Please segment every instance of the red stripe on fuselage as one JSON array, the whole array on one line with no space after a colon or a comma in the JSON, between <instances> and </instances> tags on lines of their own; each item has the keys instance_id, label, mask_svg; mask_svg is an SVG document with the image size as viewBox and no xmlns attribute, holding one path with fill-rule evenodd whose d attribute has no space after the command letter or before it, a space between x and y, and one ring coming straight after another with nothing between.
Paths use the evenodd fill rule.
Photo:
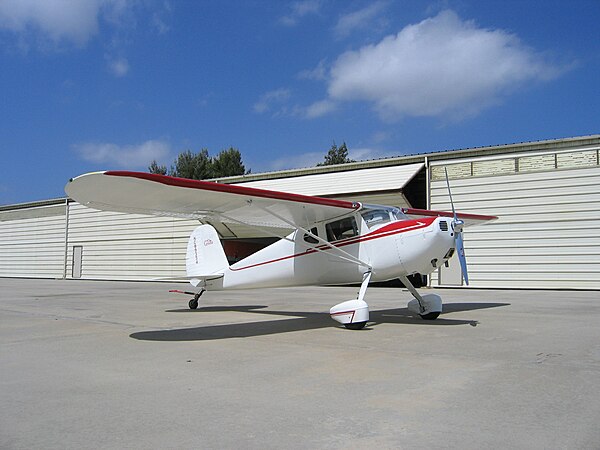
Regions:
<instances>
[{"instance_id":1,"label":"red stripe on fuselage","mask_svg":"<svg viewBox=\"0 0 600 450\"><path fill-rule=\"evenodd\" d=\"M389 236L427 227L436 219L434 218L426 218L418 220L410 220L394 222L365 235L350 238L334 242L331 244L338 248L367 241ZM324 251L330 248L328 245L321 245L315 248L312 248L300 253L289 255L279 258L242 267L234 268L229 269L233 271L239 271L260 266L315 253L320 250Z\"/></svg>"}]
</instances>

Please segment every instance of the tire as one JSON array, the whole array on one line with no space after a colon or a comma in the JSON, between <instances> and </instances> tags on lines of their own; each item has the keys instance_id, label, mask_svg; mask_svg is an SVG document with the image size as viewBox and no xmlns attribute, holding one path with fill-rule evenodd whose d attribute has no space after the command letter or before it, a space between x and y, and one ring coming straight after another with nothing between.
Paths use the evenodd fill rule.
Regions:
<instances>
[{"instance_id":1,"label":"tire","mask_svg":"<svg viewBox=\"0 0 600 450\"><path fill-rule=\"evenodd\" d=\"M433 320L437 319L440 314L440 312L432 312L419 316L424 320Z\"/></svg>"},{"instance_id":2,"label":"tire","mask_svg":"<svg viewBox=\"0 0 600 450\"><path fill-rule=\"evenodd\" d=\"M189 302L188 305L190 309L194 310L198 308L198 301L196 298L192 298Z\"/></svg>"},{"instance_id":3,"label":"tire","mask_svg":"<svg viewBox=\"0 0 600 450\"><path fill-rule=\"evenodd\" d=\"M344 325L347 329L354 330L360 330L364 328L366 326L367 322L365 321L361 322L359 322L344 324Z\"/></svg>"}]
</instances>

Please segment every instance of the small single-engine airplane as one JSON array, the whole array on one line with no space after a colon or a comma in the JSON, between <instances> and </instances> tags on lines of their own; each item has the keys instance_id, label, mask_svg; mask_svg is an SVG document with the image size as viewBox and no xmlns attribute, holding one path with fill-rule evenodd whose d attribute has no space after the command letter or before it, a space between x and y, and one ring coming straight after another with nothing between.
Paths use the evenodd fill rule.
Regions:
<instances>
[{"instance_id":1,"label":"small single-engine airplane","mask_svg":"<svg viewBox=\"0 0 600 450\"><path fill-rule=\"evenodd\" d=\"M199 181L146 173L122 171L105 171L85 174L70 180L65 189L69 197L88 207L101 210L196 219L203 223L192 232L187 245L186 262L187 279L196 290L186 293L195 296L188 302L191 309L197 309L199 297L207 290L239 289L312 285L361 284L357 298L337 304L329 310L331 317L349 329L362 329L369 319L369 310L364 298L370 282L399 279L415 298L408 303L409 310L427 320L435 320L442 311L442 300L437 294L420 295L407 277L413 274L429 274L446 262L457 251L465 283L468 279L462 236L463 226L494 220L495 216L455 213L448 182L452 212L444 212L374 205L204 181ZM230 266L216 229L209 223L215 221L232 224L244 224L263 229L283 228L295 230L276 242Z\"/></svg>"}]
</instances>

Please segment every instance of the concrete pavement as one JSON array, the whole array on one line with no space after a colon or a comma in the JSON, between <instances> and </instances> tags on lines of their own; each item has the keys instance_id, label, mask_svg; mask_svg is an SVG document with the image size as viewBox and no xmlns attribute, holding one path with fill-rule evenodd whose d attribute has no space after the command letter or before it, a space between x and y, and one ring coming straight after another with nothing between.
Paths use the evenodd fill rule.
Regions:
<instances>
[{"instance_id":1,"label":"concrete pavement","mask_svg":"<svg viewBox=\"0 0 600 450\"><path fill-rule=\"evenodd\" d=\"M369 288L367 295L372 321L366 330L350 331L339 327L326 313L332 305L356 296L357 287L299 288L204 293L197 311L187 309L187 297L166 292L184 286L154 283L0 279L0 449L162 448L333 448L528 448L600 448L600 292L459 290L424 290L443 296L445 312L433 323L411 317L405 307L411 297L405 290L390 288Z\"/></svg>"}]
</instances>

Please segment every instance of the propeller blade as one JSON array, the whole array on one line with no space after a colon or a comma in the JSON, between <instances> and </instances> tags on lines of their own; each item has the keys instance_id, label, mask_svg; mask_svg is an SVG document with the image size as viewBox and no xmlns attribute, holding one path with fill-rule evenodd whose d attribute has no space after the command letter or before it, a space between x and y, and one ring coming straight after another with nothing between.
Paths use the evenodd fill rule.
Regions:
<instances>
[{"instance_id":1,"label":"propeller blade","mask_svg":"<svg viewBox=\"0 0 600 450\"><path fill-rule=\"evenodd\" d=\"M455 245L459 260L460 263L462 276L466 284L469 285L467 266L462 235L462 230L464 225L464 221L460 220L457 215L455 209L452 196L451 191L448 174L445 166L445 176L451 205L453 214L453 222L452 226L454 231L455 237Z\"/></svg>"},{"instance_id":2,"label":"propeller blade","mask_svg":"<svg viewBox=\"0 0 600 450\"><path fill-rule=\"evenodd\" d=\"M455 222L458 220L457 215L455 211L454 205L451 192L449 181L449 179L446 166L445 168L444 166L445 174L445 176L448 190L451 206Z\"/></svg>"},{"instance_id":3,"label":"propeller blade","mask_svg":"<svg viewBox=\"0 0 600 450\"><path fill-rule=\"evenodd\" d=\"M455 238L456 248L461 268L463 278L466 284L469 285L466 257L465 255L463 241L462 237L462 233L455 233Z\"/></svg>"}]
</instances>

